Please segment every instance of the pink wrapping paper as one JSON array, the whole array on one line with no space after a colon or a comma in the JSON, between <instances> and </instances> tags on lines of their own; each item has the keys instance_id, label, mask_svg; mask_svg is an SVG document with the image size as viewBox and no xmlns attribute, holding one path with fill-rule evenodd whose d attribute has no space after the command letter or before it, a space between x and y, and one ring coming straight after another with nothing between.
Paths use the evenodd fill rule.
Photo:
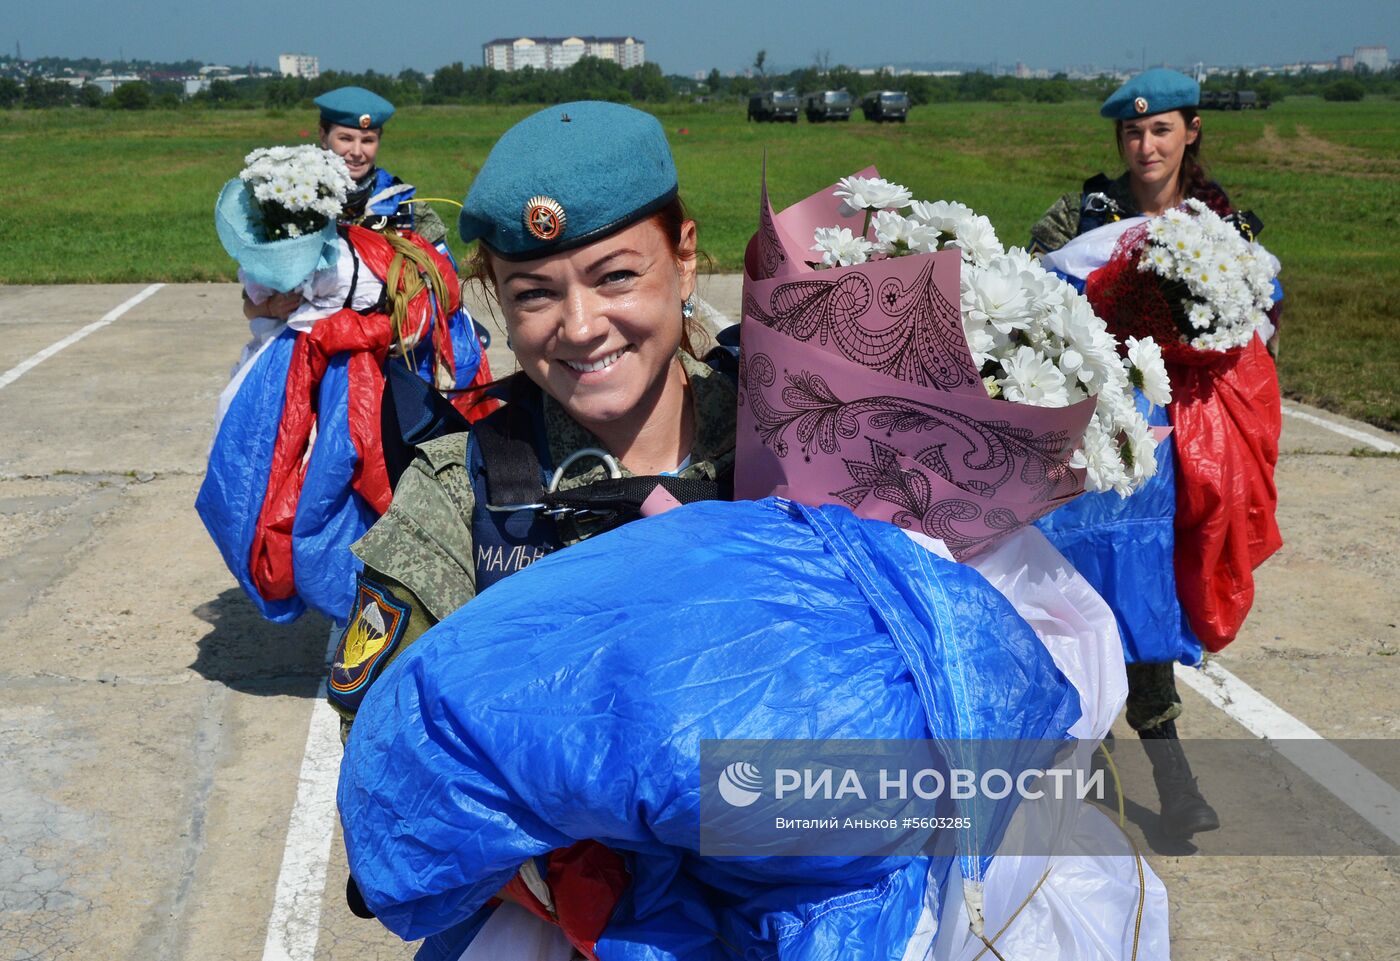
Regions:
<instances>
[{"instance_id":1,"label":"pink wrapping paper","mask_svg":"<svg viewBox=\"0 0 1400 961\"><path fill-rule=\"evenodd\" d=\"M810 504L844 503L861 516L887 521L942 539L958 558L970 556L1082 493L1085 474L1067 465L1095 410L1093 398L1067 408L1032 407L988 398L963 336L959 310L960 253L952 251L882 260L853 267L816 270L809 266L812 231L819 226L846 225L858 234L864 215L842 220L830 188L775 216L772 212L764 186L759 228L746 253L735 497L751 500L774 494Z\"/></svg>"}]
</instances>

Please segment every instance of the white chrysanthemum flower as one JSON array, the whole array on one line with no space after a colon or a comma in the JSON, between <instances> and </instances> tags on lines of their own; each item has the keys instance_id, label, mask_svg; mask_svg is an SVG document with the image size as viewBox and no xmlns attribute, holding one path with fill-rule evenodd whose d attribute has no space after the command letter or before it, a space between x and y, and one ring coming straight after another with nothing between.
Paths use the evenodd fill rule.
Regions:
<instances>
[{"instance_id":1,"label":"white chrysanthemum flower","mask_svg":"<svg viewBox=\"0 0 1400 961\"><path fill-rule=\"evenodd\" d=\"M965 332L974 363L980 370L987 362L997 360L999 346L995 330L989 326L965 327Z\"/></svg>"},{"instance_id":2,"label":"white chrysanthemum flower","mask_svg":"<svg viewBox=\"0 0 1400 961\"><path fill-rule=\"evenodd\" d=\"M1203 303L1193 303L1188 310L1188 321L1193 328L1200 330L1209 329L1216 317L1210 307Z\"/></svg>"},{"instance_id":3,"label":"white chrysanthemum flower","mask_svg":"<svg viewBox=\"0 0 1400 961\"><path fill-rule=\"evenodd\" d=\"M833 228L818 228L815 232L815 244L811 249L822 254L822 263L828 266L850 266L867 262L871 253L875 249L873 244L862 237L855 236L849 228Z\"/></svg>"},{"instance_id":4,"label":"white chrysanthemum flower","mask_svg":"<svg viewBox=\"0 0 1400 961\"><path fill-rule=\"evenodd\" d=\"M874 215L871 222L878 248L888 254L898 254L913 249L912 237L915 229L925 229L894 211L882 210Z\"/></svg>"},{"instance_id":5,"label":"white chrysanthemum flower","mask_svg":"<svg viewBox=\"0 0 1400 961\"><path fill-rule=\"evenodd\" d=\"M1141 390L1150 403L1157 406L1164 406L1171 402L1171 388L1159 345L1150 338L1139 339L1131 336L1126 339L1127 353L1127 362L1130 368L1130 379L1134 386Z\"/></svg>"},{"instance_id":6,"label":"white chrysanthemum flower","mask_svg":"<svg viewBox=\"0 0 1400 961\"><path fill-rule=\"evenodd\" d=\"M976 216L960 222L955 225L954 239L947 244L951 247L961 248L965 261L981 265L986 264L1004 252L989 219L983 216Z\"/></svg>"},{"instance_id":7,"label":"white chrysanthemum flower","mask_svg":"<svg viewBox=\"0 0 1400 961\"><path fill-rule=\"evenodd\" d=\"M1086 470L1086 489L1093 492L1103 492L1118 489L1125 475L1125 466L1114 443L1096 415L1085 432L1083 444L1070 459L1070 466Z\"/></svg>"},{"instance_id":8,"label":"white chrysanthemum flower","mask_svg":"<svg viewBox=\"0 0 1400 961\"><path fill-rule=\"evenodd\" d=\"M841 212L844 217L865 211L876 211L892 208L903 208L909 204L912 196L907 188L880 178L866 178L852 176L840 179L834 195L842 201Z\"/></svg>"},{"instance_id":9,"label":"white chrysanthemum flower","mask_svg":"<svg viewBox=\"0 0 1400 961\"><path fill-rule=\"evenodd\" d=\"M1031 324L1030 300L1013 263L1001 257L985 268L967 264L962 273L961 292L964 309L974 323L987 323L1005 335L1013 330L1026 330Z\"/></svg>"},{"instance_id":10,"label":"white chrysanthemum flower","mask_svg":"<svg viewBox=\"0 0 1400 961\"><path fill-rule=\"evenodd\" d=\"M1019 346L1011 356L1001 358L1001 365L1005 375L997 381L1007 399L1013 402L1044 407L1065 407L1068 399L1065 384L1065 376L1053 363L1028 346Z\"/></svg>"},{"instance_id":11,"label":"white chrysanthemum flower","mask_svg":"<svg viewBox=\"0 0 1400 961\"><path fill-rule=\"evenodd\" d=\"M940 200L935 202L915 201L910 204L910 218L945 234L953 234L958 223L972 219L975 215L972 209L961 203Z\"/></svg>"}]
</instances>

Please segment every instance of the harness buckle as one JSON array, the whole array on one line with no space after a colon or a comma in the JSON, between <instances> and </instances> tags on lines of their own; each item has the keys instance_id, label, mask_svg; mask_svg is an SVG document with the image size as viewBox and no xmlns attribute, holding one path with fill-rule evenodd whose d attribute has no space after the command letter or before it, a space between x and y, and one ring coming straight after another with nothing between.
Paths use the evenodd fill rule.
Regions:
<instances>
[{"instance_id":1,"label":"harness buckle","mask_svg":"<svg viewBox=\"0 0 1400 961\"><path fill-rule=\"evenodd\" d=\"M1086 195L1083 200L1082 207L1084 212L1094 215L1115 215L1115 221L1121 213L1119 205L1106 194L1102 192L1095 192Z\"/></svg>"}]
</instances>

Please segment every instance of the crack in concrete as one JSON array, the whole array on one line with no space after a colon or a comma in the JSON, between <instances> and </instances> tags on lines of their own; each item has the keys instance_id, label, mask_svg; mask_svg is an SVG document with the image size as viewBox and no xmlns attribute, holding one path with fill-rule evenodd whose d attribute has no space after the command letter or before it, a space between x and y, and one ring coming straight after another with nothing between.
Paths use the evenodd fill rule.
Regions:
<instances>
[{"instance_id":1,"label":"crack in concrete","mask_svg":"<svg viewBox=\"0 0 1400 961\"><path fill-rule=\"evenodd\" d=\"M126 484L131 482L144 483L169 477L174 478L203 477L206 472L203 468L197 470L177 468L155 471L131 469L111 471L86 471L62 469L44 473L16 473L0 472L0 481L53 481L72 480L79 481L90 480Z\"/></svg>"},{"instance_id":2,"label":"crack in concrete","mask_svg":"<svg viewBox=\"0 0 1400 961\"><path fill-rule=\"evenodd\" d=\"M117 510L120 506L125 486L98 485L90 498L81 498L65 512L63 522L46 533L42 539L29 544L17 554L0 560L0 610L10 620L28 610L45 592L37 586L51 586L61 581L69 566L69 556L94 535L97 520Z\"/></svg>"},{"instance_id":3,"label":"crack in concrete","mask_svg":"<svg viewBox=\"0 0 1400 961\"><path fill-rule=\"evenodd\" d=\"M169 961L185 957L189 938L187 927L188 905L198 872L198 865L206 847L206 826L210 798L213 791L217 765L224 748L223 726L229 688L211 683L195 732L192 756L195 760L194 785L189 798L189 827L186 835L179 875L168 903L155 905L149 925L152 933L143 938L137 956Z\"/></svg>"},{"instance_id":4,"label":"crack in concrete","mask_svg":"<svg viewBox=\"0 0 1400 961\"><path fill-rule=\"evenodd\" d=\"M36 672L23 675L0 675L0 690L35 690L93 684L117 686L163 687L180 686L196 680L214 687L227 688L229 679L212 680L200 677L194 672L176 674L140 676L136 675L75 676L48 672ZM271 683L290 681L320 680L324 672L317 670L310 670L303 672L250 672L233 679L241 683L252 681Z\"/></svg>"}]
</instances>

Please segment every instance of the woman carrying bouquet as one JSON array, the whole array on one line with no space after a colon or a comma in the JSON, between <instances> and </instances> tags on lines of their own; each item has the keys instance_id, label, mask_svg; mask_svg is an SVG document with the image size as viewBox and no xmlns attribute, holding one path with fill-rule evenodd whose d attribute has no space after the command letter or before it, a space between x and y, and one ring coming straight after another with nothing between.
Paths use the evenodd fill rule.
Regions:
<instances>
[{"instance_id":1,"label":"woman carrying bouquet","mask_svg":"<svg viewBox=\"0 0 1400 961\"><path fill-rule=\"evenodd\" d=\"M641 515L651 494L667 503L728 496L733 460L735 391L729 379L693 355L685 324L695 308L696 225L684 215L669 145L655 117L627 107L597 101L552 106L518 123L497 142L471 187L459 225L464 241L479 241L475 271L501 304L509 340L522 370L499 385L507 406L477 424L471 434L448 435L425 444L397 486L390 509L353 548L366 566L333 667L329 700L349 720L371 684L391 659L426 630L495 582L555 550Z\"/></svg>"},{"instance_id":2,"label":"woman carrying bouquet","mask_svg":"<svg viewBox=\"0 0 1400 961\"><path fill-rule=\"evenodd\" d=\"M435 215L414 217L400 202L413 191L374 167L379 132L394 108L368 91L345 87L321 98L323 149L311 145L254 150L242 175L224 186L214 216L222 244L238 263L252 335L219 402L215 442L197 507L228 566L265 618L292 621L310 606L336 620L353 601L359 564L348 548L388 506L394 481L411 454L415 425L432 418L462 425L496 407L489 398L472 399L465 390L490 380L478 328L462 304L456 270ZM393 204L394 217L363 218L366 202L372 214L382 202ZM363 195L382 181L387 185L374 196Z\"/></svg>"},{"instance_id":3,"label":"woman carrying bouquet","mask_svg":"<svg viewBox=\"0 0 1400 961\"><path fill-rule=\"evenodd\" d=\"M914 203L900 186L855 176L775 217L766 204L748 255L734 491L746 500L698 502L602 533L520 569L432 627L373 681L347 744L338 797L351 869L371 909L404 939L425 938L419 959L712 959L1065 958L1154 961L1168 956L1165 890L1115 826L1090 807L1009 806L947 829L937 854L920 834L874 852L785 846L758 794L735 801L716 772L702 772L705 743L906 740L1093 747L1124 702L1123 654L1110 611L1028 522L1093 483L1133 490L1145 479L1101 458L1075 465L1087 443L1139 445L1150 461L1152 434L1123 398L1131 375L1083 298L1018 252L1004 252L987 223L959 205ZM497 532L449 531L444 518L499 500L471 471L492 449L489 418L437 456L429 443L386 516L359 546L420 556L444 583L420 578L424 591L445 596L475 568L482 588L482 542L501 543ZM593 379L559 401L556 373L535 363L539 319L563 349L584 306L608 302L606 279L578 291L555 274L569 254L511 262L508 235L483 236L521 360L545 395L616 452L614 424ZM577 200L560 181L499 191L490 160L473 189L503 195L495 229L552 228ZM361 605L351 629L356 662L419 611L382 591ZM617 331L646 359L621 302L592 315L611 332L598 349L614 358ZM627 262L604 241L587 247L579 266L611 271ZM992 325L1012 321L1043 349L995 341ZM720 842L746 836L757 849L706 851L705 830L718 824ZM573 132L547 127L525 144L539 155ZM998 846L1003 814L1036 849ZM399 514L413 476L428 510ZM572 369L597 355L572 349L545 353ZM582 104L544 112L557 125L585 117ZM998 313L1010 287L1020 315ZM397 523L393 543L370 542ZM832 270L814 264L813 239Z\"/></svg>"},{"instance_id":4,"label":"woman carrying bouquet","mask_svg":"<svg viewBox=\"0 0 1400 961\"><path fill-rule=\"evenodd\" d=\"M1179 742L1175 722L1182 709L1174 678L1174 661L1198 666L1202 657L1198 610L1178 602L1181 555L1204 541L1197 530L1188 531L1177 504L1186 496L1181 471L1201 467L1201 442L1184 451L1183 443L1195 440L1179 421L1180 405L1155 410L1140 393L1137 404L1159 426L1178 424L1173 442L1159 446L1157 472L1149 488L1127 502L1107 495L1089 496L1044 518L1039 525L1114 608L1125 643L1129 684L1126 719L1145 741L1161 801L1161 830L1180 840L1219 827L1218 816L1201 795ZM1131 79L1108 98L1099 112L1115 122L1116 143L1128 169L1113 181L1101 173L1085 181L1081 194L1061 197L1032 229L1031 250L1080 284L1090 278L1086 290L1097 311L1117 330L1093 274L1111 258L1123 228L1165 214L1191 199L1224 218L1236 215L1223 188L1209 178L1200 157L1202 130L1198 114L1199 84L1183 74L1158 67ZM1168 345L1172 394L1190 403L1211 388L1199 365L1187 374L1202 390L1192 391L1171 361L1185 350ZM1262 371L1277 407L1276 376L1253 336L1243 351L1255 369ZM1217 650L1232 637L1239 624L1205 638L1210 649ZM1266 485L1272 495L1272 462L1268 462ZM1268 503L1268 525L1272 525L1273 504ZM1243 503L1225 509L1244 511ZM1186 339L1172 332L1168 340Z\"/></svg>"},{"instance_id":5,"label":"woman carrying bouquet","mask_svg":"<svg viewBox=\"0 0 1400 961\"><path fill-rule=\"evenodd\" d=\"M355 224L379 232L387 228L413 231L452 259L446 243L446 228L438 214L427 203L412 201L416 190L376 164L386 124L396 111L392 103L371 91L354 85L331 90L313 101L319 109L319 145L344 159L353 182L338 219L345 224ZM285 320L301 301L295 292L272 294L268 300L254 304L245 293L244 314L250 321L261 315Z\"/></svg>"}]
</instances>

